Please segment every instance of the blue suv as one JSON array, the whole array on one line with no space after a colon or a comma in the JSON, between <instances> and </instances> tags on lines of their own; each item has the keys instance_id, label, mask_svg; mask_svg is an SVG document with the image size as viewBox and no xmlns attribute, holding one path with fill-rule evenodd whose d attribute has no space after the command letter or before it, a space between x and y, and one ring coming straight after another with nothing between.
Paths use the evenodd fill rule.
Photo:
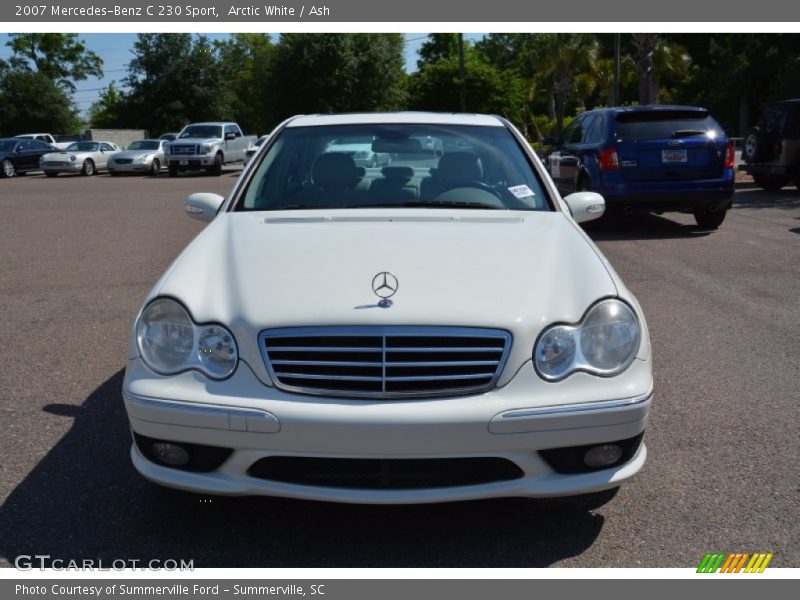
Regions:
<instances>
[{"instance_id":1,"label":"blue suv","mask_svg":"<svg viewBox=\"0 0 800 600\"><path fill-rule=\"evenodd\" d=\"M617 107L594 110L579 115L565 128L559 139L545 138L544 143L550 147L544 162L561 194L585 190L596 191L605 197L608 212L618 211L628 214L638 211L659 213L668 212L692 212L701 228L716 228L722 223L731 204L734 191L734 148L721 127L705 109L696 107L658 106Z\"/></svg>"}]
</instances>

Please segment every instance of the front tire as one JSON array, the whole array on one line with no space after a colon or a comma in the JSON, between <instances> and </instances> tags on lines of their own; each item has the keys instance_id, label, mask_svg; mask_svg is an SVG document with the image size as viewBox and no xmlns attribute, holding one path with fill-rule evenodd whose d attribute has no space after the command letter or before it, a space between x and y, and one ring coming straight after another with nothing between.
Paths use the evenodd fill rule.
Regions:
<instances>
[{"instance_id":1,"label":"front tire","mask_svg":"<svg viewBox=\"0 0 800 600\"><path fill-rule=\"evenodd\" d=\"M4 177L8 178L13 177L16 173L15 168L13 162L9 159L4 159L0 165L0 173Z\"/></svg>"},{"instance_id":2,"label":"front tire","mask_svg":"<svg viewBox=\"0 0 800 600\"><path fill-rule=\"evenodd\" d=\"M217 154L215 157L214 165L206 170L208 174L214 176L221 176L222 172L223 159L221 154Z\"/></svg>"},{"instance_id":3,"label":"front tire","mask_svg":"<svg viewBox=\"0 0 800 600\"><path fill-rule=\"evenodd\" d=\"M694 214L697 225L705 229L717 229L725 219L727 211L727 209L719 209L713 212L706 208L695 210Z\"/></svg>"},{"instance_id":4,"label":"front tire","mask_svg":"<svg viewBox=\"0 0 800 600\"><path fill-rule=\"evenodd\" d=\"M95 165L91 159L86 159L83 164L82 171L81 169L81 174L85 176L91 176L95 174Z\"/></svg>"},{"instance_id":5,"label":"front tire","mask_svg":"<svg viewBox=\"0 0 800 600\"><path fill-rule=\"evenodd\" d=\"M178 175L178 167L174 165L169 165L168 168L169 177L177 177Z\"/></svg>"},{"instance_id":6,"label":"front tire","mask_svg":"<svg viewBox=\"0 0 800 600\"><path fill-rule=\"evenodd\" d=\"M150 176L154 177L158 176L161 167L160 163L157 159L153 159L150 169Z\"/></svg>"}]
</instances>

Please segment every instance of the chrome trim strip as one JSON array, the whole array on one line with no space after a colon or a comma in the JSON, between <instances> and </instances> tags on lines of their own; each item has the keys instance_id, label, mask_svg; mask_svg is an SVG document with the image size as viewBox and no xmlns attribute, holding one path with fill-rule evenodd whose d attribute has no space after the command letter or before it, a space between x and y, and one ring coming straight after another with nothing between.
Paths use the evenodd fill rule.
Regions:
<instances>
[{"instance_id":1,"label":"chrome trim strip","mask_svg":"<svg viewBox=\"0 0 800 600\"><path fill-rule=\"evenodd\" d=\"M652 398L652 391L639 396L617 400L578 404L562 406L550 406L512 411L507 412L500 415L502 419L533 417L557 414L568 414L629 407L644 403L648 401Z\"/></svg>"},{"instance_id":2,"label":"chrome trim strip","mask_svg":"<svg viewBox=\"0 0 800 600\"><path fill-rule=\"evenodd\" d=\"M277 388L288 392L314 396L391 399L407 399L481 394L493 388L501 376L512 347L513 339L511 333L502 329L442 326L313 326L309 327L290 327L262 330L258 336L259 349L270 377ZM268 352L313 352L315 351L352 352L357 351L381 354L384 364L383 375L379 377L322 375L308 377L298 373L281 373L278 359L274 368ZM484 352L499 353L498 359L490 362L497 365L492 373L444 376L419 377L386 375L386 368L396 368L408 363L394 361L386 363L386 355L393 352L421 353L440 352ZM266 340L272 337L345 337L349 336L382 339L382 346L373 348L331 347L320 348L296 346L275 346L267 349ZM480 338L503 340L503 347L470 347L442 348L386 346L386 337L437 337L451 337ZM326 380L383 381L383 391L365 391L326 389L291 385L282 379L303 378ZM447 389L421 391L385 391L386 382L451 380L458 381L492 378L488 383L478 386L460 386ZM442 366L448 366L449 361L443 361Z\"/></svg>"},{"instance_id":3,"label":"chrome trim strip","mask_svg":"<svg viewBox=\"0 0 800 600\"><path fill-rule=\"evenodd\" d=\"M265 411L257 409L230 407L212 405L178 401L157 399L138 395L127 391L123 393L131 402L145 408L154 408L189 411L194 412L204 412L212 414L229 415L240 416L244 417L251 416L262 418L273 415Z\"/></svg>"}]
</instances>

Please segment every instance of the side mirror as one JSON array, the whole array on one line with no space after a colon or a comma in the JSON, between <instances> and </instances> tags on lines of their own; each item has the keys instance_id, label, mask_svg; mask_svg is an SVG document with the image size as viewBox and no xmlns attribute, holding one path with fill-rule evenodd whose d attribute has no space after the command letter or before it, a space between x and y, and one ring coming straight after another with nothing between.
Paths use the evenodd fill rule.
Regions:
<instances>
[{"instance_id":1,"label":"side mirror","mask_svg":"<svg viewBox=\"0 0 800 600\"><path fill-rule=\"evenodd\" d=\"M225 134L225 140L228 141L236 139L236 137L235 133L230 133L230 132Z\"/></svg>"},{"instance_id":2,"label":"side mirror","mask_svg":"<svg viewBox=\"0 0 800 600\"><path fill-rule=\"evenodd\" d=\"M564 198L574 220L579 223L590 221L600 218L605 213L605 202L603 197L599 193L583 191L571 194Z\"/></svg>"},{"instance_id":3,"label":"side mirror","mask_svg":"<svg viewBox=\"0 0 800 600\"><path fill-rule=\"evenodd\" d=\"M222 196L212 193L195 193L187 197L185 204L185 212L191 217L200 221L209 222L213 220L224 200Z\"/></svg>"}]
</instances>

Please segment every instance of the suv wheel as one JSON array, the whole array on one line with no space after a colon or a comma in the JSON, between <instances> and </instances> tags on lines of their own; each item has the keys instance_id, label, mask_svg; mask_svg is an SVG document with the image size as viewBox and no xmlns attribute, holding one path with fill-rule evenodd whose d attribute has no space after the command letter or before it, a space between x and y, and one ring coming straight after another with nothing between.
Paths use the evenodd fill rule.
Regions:
<instances>
[{"instance_id":1,"label":"suv wheel","mask_svg":"<svg viewBox=\"0 0 800 600\"><path fill-rule=\"evenodd\" d=\"M719 227L726 217L727 209L720 209L712 212L706 208L700 208L695 210L694 215L698 226L708 229L715 229Z\"/></svg>"},{"instance_id":2,"label":"suv wheel","mask_svg":"<svg viewBox=\"0 0 800 600\"><path fill-rule=\"evenodd\" d=\"M784 177L761 174L754 174L753 177L755 183L764 190L771 191L779 190L785 186L787 182Z\"/></svg>"},{"instance_id":3,"label":"suv wheel","mask_svg":"<svg viewBox=\"0 0 800 600\"><path fill-rule=\"evenodd\" d=\"M742 154L745 161L749 163L753 163L767 159L769 156L769 146L770 144L769 135L765 128L759 126L755 126L750 129L745 137Z\"/></svg>"}]
</instances>

